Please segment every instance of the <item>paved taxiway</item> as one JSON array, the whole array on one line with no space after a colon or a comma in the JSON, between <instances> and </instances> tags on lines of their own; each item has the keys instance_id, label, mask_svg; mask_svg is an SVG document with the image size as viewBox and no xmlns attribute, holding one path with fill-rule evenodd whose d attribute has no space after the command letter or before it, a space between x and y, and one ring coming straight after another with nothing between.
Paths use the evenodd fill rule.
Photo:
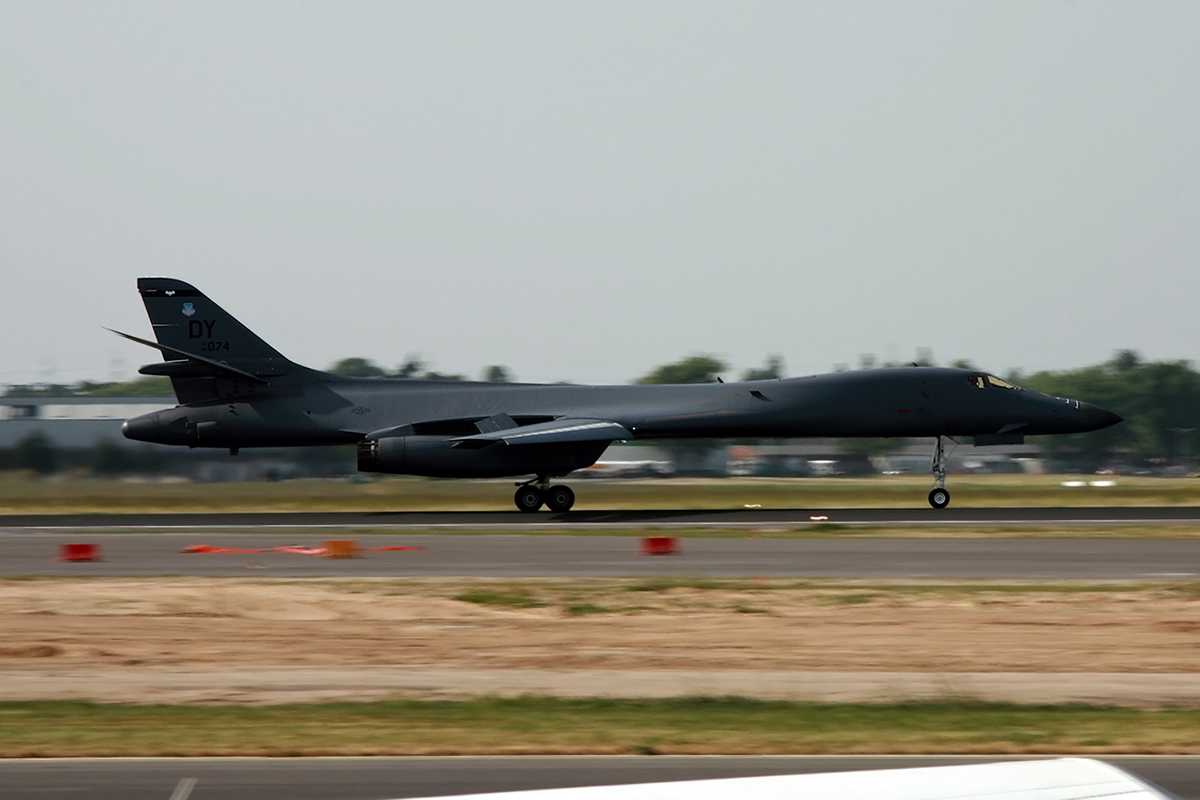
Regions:
<instances>
[{"instance_id":1,"label":"paved taxiway","mask_svg":"<svg viewBox=\"0 0 1200 800\"><path fill-rule=\"evenodd\" d=\"M81 800L165 800L195 779L189 800L381 800L388 798L422 797L496 791L625 783L978 763L1002 759L982 757L841 756L837 757L719 757L491 757L300 759L109 759L0 761L0 793L7 800L39 800L64 797ZM1200 757L1128 757L1105 759L1188 800L1200 800Z\"/></svg>"},{"instance_id":2,"label":"paved taxiway","mask_svg":"<svg viewBox=\"0 0 1200 800\"><path fill-rule=\"evenodd\" d=\"M0 531L0 576L162 576L167 575L317 577L616 577L635 576L798 577L893 579L1070 580L1192 580L1200 576L1200 539L976 538L839 538L683 537L678 554L666 556L641 556L637 537L604 535L576 536L553 534L374 534L360 537L362 547L420 547L416 550L365 552L355 559L331 559L291 553L182 553L183 548L197 544L244 549L265 549L288 545L317 546L330 534L306 529L288 533L238 533L219 528L198 528L189 532L135 533ZM98 545L103 560L71 564L56 559L62 544L84 541Z\"/></svg>"},{"instance_id":3,"label":"paved taxiway","mask_svg":"<svg viewBox=\"0 0 1200 800\"><path fill-rule=\"evenodd\" d=\"M226 528L259 529L282 528L423 528L524 530L550 528L585 530L593 528L696 527L732 528L779 527L805 527L817 524L950 526L961 525L1035 525L1049 523L1071 525L1107 525L1200 524L1200 507L1124 507L1101 507L971 508L935 510L928 508L771 509L752 508L725 510L604 510L525 514L516 511L436 512L308 512L85 514L0 514L0 529L121 529Z\"/></svg>"},{"instance_id":4,"label":"paved taxiway","mask_svg":"<svg viewBox=\"0 0 1200 800\"><path fill-rule=\"evenodd\" d=\"M203 575L356 576L589 577L683 575L723 577L949 578L966 579L1191 579L1200 575L1200 540L1040 539L939 539L759 538L754 533L807 528L816 524L929 526L990 525L1110 525L1200 524L1200 507L1104 507L1096 508L881 509L682 511L586 511L563 514L504 512L383 512L0 515L0 575L96 575L119 576ZM366 553L354 560L332 560L292 554L181 554L189 544L265 549L282 545L317 545L333 534L342 539L359 529L386 530L363 539L364 546L415 546L419 551ZM742 530L748 535L725 538L685 538L680 554L667 557L641 557L634 538L593 534L604 529L661 529L664 535L679 527ZM99 544L103 561L64 564L55 559L60 544L83 541ZM400 532L424 529L457 533L452 536ZM497 531L488 535L468 535L472 531Z\"/></svg>"}]
</instances>

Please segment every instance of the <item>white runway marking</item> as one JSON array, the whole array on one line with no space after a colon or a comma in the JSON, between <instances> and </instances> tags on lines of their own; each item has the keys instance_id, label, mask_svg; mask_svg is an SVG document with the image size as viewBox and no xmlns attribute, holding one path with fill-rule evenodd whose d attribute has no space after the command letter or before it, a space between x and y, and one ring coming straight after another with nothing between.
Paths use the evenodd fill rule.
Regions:
<instances>
[{"instance_id":1,"label":"white runway marking","mask_svg":"<svg viewBox=\"0 0 1200 800\"><path fill-rule=\"evenodd\" d=\"M188 777L180 780L169 800L187 800L194 788L197 782L197 778L193 777Z\"/></svg>"}]
</instances>

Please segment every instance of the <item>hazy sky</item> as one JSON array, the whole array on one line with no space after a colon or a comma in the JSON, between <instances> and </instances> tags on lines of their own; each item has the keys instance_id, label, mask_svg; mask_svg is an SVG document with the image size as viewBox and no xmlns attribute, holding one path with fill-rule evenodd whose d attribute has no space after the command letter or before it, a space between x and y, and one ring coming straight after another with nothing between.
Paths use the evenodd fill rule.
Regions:
<instances>
[{"instance_id":1,"label":"hazy sky","mask_svg":"<svg viewBox=\"0 0 1200 800\"><path fill-rule=\"evenodd\" d=\"M1131 347L1154 359L1200 359L1200 2L646 2L52 2L0 2L0 383L125 378L158 355L102 331L102 326L151 335L134 283L143 274L177 277L194 283L290 358L319 368L345 356L365 356L389 367L418 352L439 370L477 376L486 364L505 364L523 381L624 382L692 352L714 352L743 370L778 352L793 376L858 362L860 353L905 360L927 345L941 363L964 357L995 371L1074 368Z\"/></svg>"}]
</instances>

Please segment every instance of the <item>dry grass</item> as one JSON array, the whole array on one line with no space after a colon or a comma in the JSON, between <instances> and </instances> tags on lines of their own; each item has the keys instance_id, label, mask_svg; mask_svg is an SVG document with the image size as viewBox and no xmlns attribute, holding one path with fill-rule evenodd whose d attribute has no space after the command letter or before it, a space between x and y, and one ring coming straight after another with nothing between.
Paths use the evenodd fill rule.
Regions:
<instances>
[{"instance_id":1,"label":"dry grass","mask_svg":"<svg viewBox=\"0 0 1200 800\"><path fill-rule=\"evenodd\" d=\"M122 482L84 479L47 480L12 474L0 478L0 513L94 513L250 511L370 511L511 510L512 481L445 481L410 478L384 478L363 483L335 481L297 481L276 483L176 484ZM879 476L870 478L781 479L737 478L704 480L682 479L612 482L574 480L579 510L626 509L741 509L750 504L768 508L925 507L930 479L916 476ZM992 475L950 477L956 507L1093 506L1167 506L1200 505L1200 479L1118 478L1112 487L1063 487L1065 476Z\"/></svg>"},{"instance_id":2,"label":"dry grass","mask_svg":"<svg viewBox=\"0 0 1200 800\"><path fill-rule=\"evenodd\" d=\"M7 630L0 666L12 674L117 670L134 677L149 669L238 671L273 664L314 667L399 666L415 662L458 668L748 669L889 669L1074 671L1187 672L1195 666L1197 584L916 582L674 579L509 580L401 579L314 580L130 579L64 580L0 580L0 628ZM752 754L907 753L1192 753L1200 749L1200 709L1020 705L959 700L852 705L730 698L614 700L537 697L250 705L243 691L228 705L101 704L75 701L0 702L0 757L93 756L366 755L636 753ZM144 690L127 698L145 704Z\"/></svg>"},{"instance_id":3,"label":"dry grass","mask_svg":"<svg viewBox=\"0 0 1200 800\"><path fill-rule=\"evenodd\" d=\"M1189 709L1142 710L1080 706L1032 706L963 702L938 702L889 705L814 704L729 698L691 698L655 701L577 700L530 697L513 699L484 698L458 702L397 701L258 707L110 706L78 702L0 703L0 757L428 755L469 754L808 754L863 753L895 754L1194 753L1200 746L1200 711Z\"/></svg>"}]
</instances>

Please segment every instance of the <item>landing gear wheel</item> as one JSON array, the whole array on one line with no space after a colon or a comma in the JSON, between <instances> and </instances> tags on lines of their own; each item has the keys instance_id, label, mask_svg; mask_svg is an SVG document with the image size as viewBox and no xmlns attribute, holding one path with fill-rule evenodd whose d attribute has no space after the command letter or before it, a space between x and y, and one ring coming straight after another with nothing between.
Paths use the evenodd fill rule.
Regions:
<instances>
[{"instance_id":1,"label":"landing gear wheel","mask_svg":"<svg viewBox=\"0 0 1200 800\"><path fill-rule=\"evenodd\" d=\"M543 499L541 491L537 487L530 485L526 485L518 488L515 494L514 499L516 505L520 511L530 513L538 511L541 507L543 503Z\"/></svg>"},{"instance_id":2,"label":"landing gear wheel","mask_svg":"<svg viewBox=\"0 0 1200 800\"><path fill-rule=\"evenodd\" d=\"M943 488L935 488L929 494L928 499L931 506L936 509L942 509L948 506L950 499L949 492Z\"/></svg>"},{"instance_id":3,"label":"landing gear wheel","mask_svg":"<svg viewBox=\"0 0 1200 800\"><path fill-rule=\"evenodd\" d=\"M545 493L545 503L551 511L558 512L566 512L572 507L575 501L575 494L569 487L560 485L558 486L553 486Z\"/></svg>"}]
</instances>

